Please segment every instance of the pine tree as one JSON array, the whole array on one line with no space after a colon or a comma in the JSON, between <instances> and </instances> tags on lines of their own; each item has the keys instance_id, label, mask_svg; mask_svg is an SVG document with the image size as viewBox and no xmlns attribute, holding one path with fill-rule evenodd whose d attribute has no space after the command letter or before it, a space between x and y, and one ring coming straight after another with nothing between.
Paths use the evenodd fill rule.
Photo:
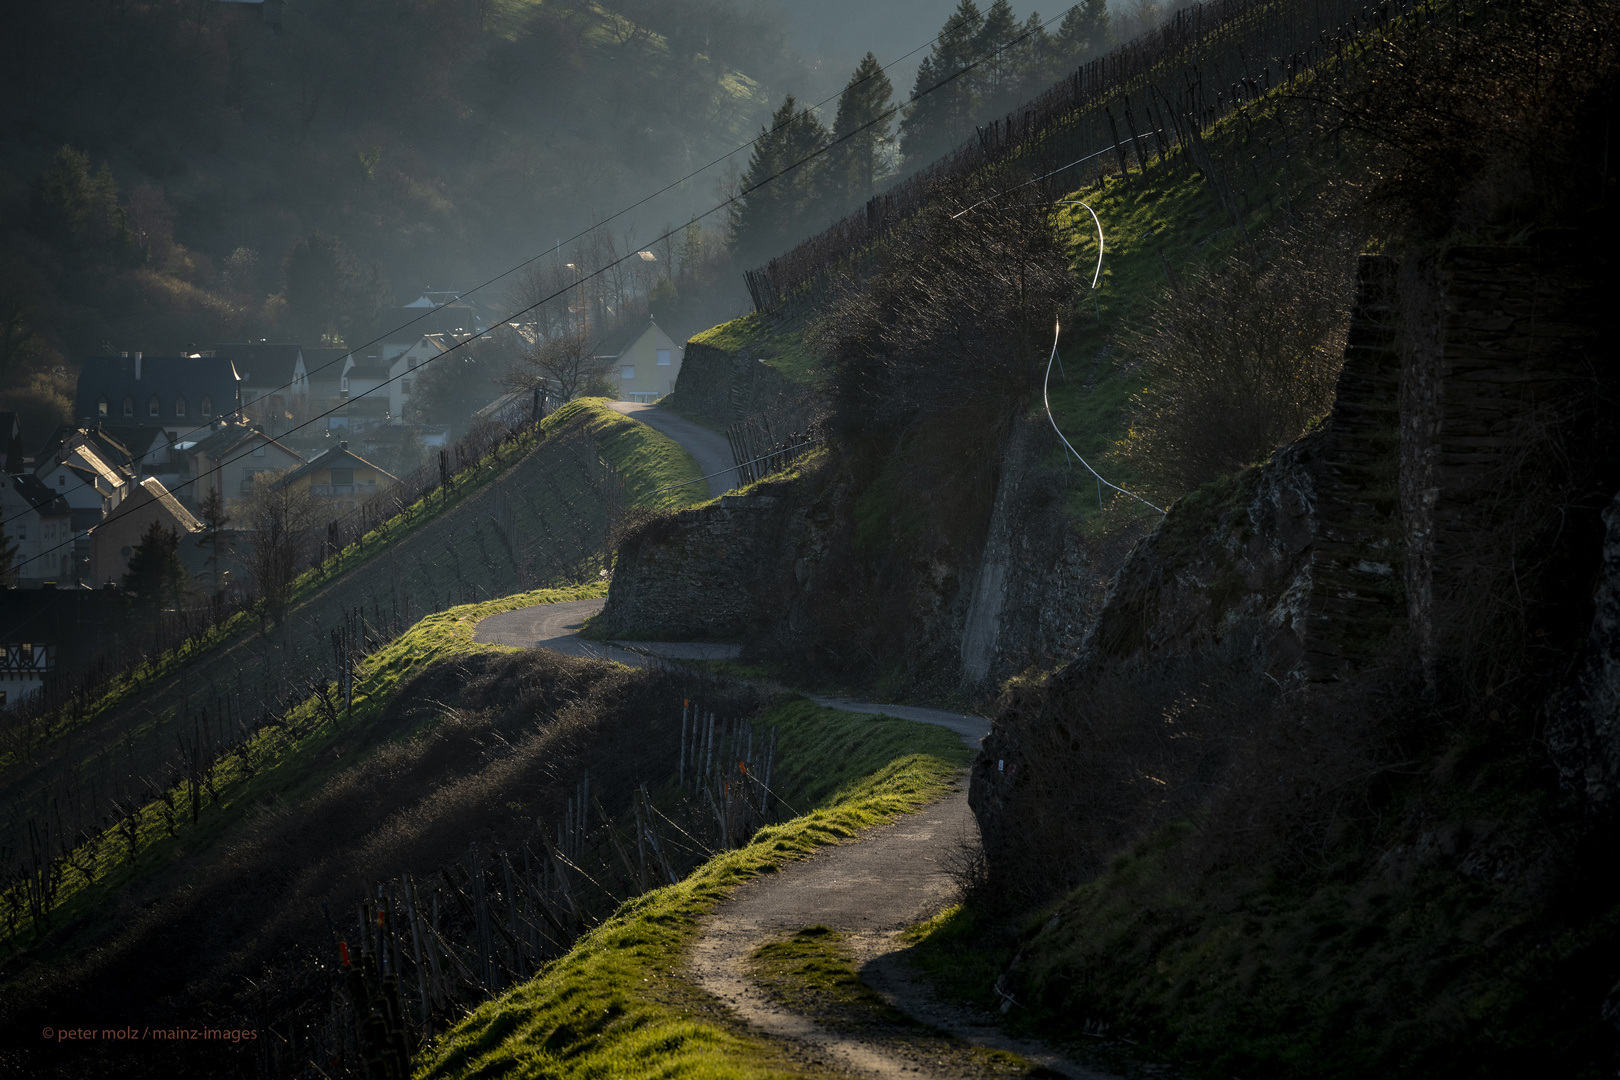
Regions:
<instances>
[{"instance_id":1,"label":"pine tree","mask_svg":"<svg viewBox=\"0 0 1620 1080\"><path fill-rule=\"evenodd\" d=\"M889 147L893 144L891 122L893 87L873 53L868 52L852 75L840 97L833 128L835 147L828 164L828 189L841 208L869 199L873 193L875 178L884 167Z\"/></svg>"},{"instance_id":2,"label":"pine tree","mask_svg":"<svg viewBox=\"0 0 1620 1080\"><path fill-rule=\"evenodd\" d=\"M1018 97L1027 98L1045 89L1055 76L1052 60L1052 41L1045 29L1039 12L1032 12L1020 31L1019 37L1011 48L1013 68L1016 74L1017 87L1015 91Z\"/></svg>"},{"instance_id":3,"label":"pine tree","mask_svg":"<svg viewBox=\"0 0 1620 1080\"><path fill-rule=\"evenodd\" d=\"M198 545L209 552L207 559L216 601L224 594L223 567L226 556L230 553L225 532L231 520L226 508L225 501L220 491L211 487L199 505L199 515L205 529L197 541Z\"/></svg>"},{"instance_id":4,"label":"pine tree","mask_svg":"<svg viewBox=\"0 0 1620 1080\"><path fill-rule=\"evenodd\" d=\"M132 553L122 584L125 591L133 596L139 607L153 614L161 610L166 602L179 602L185 581L185 571L178 555L178 534L155 519Z\"/></svg>"},{"instance_id":5,"label":"pine tree","mask_svg":"<svg viewBox=\"0 0 1620 1080\"><path fill-rule=\"evenodd\" d=\"M910 101L901 124L901 149L903 158L910 164L919 164L944 153L970 133L974 102L973 78L965 74L977 57L976 49L986 20L972 0L960 0L959 6L946 23L927 58L919 66Z\"/></svg>"},{"instance_id":6,"label":"pine tree","mask_svg":"<svg viewBox=\"0 0 1620 1080\"><path fill-rule=\"evenodd\" d=\"M790 93L757 138L741 187L742 194L732 214L732 242L735 251L747 261L771 258L819 222L819 174L825 163L816 153L826 148L831 138L825 126L807 109L801 109Z\"/></svg>"},{"instance_id":7,"label":"pine tree","mask_svg":"<svg viewBox=\"0 0 1620 1080\"><path fill-rule=\"evenodd\" d=\"M1021 32L1009 0L995 0L984 15L983 22L974 42L974 54L981 61L972 78L979 107L975 111L999 112L1004 106L1003 99L1011 97L1017 80L1017 73L1014 67L1015 48L1010 45Z\"/></svg>"},{"instance_id":8,"label":"pine tree","mask_svg":"<svg viewBox=\"0 0 1620 1080\"><path fill-rule=\"evenodd\" d=\"M1071 68L1087 61L1106 50L1111 40L1111 26L1106 0L1084 0L1067 11L1053 40L1054 51L1061 67Z\"/></svg>"}]
</instances>

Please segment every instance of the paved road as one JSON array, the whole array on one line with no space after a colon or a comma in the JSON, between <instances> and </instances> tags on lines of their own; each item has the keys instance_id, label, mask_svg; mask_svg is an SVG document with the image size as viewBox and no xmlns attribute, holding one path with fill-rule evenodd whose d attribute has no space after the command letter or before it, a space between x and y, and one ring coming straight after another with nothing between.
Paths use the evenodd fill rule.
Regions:
<instances>
[{"instance_id":1,"label":"paved road","mask_svg":"<svg viewBox=\"0 0 1620 1080\"><path fill-rule=\"evenodd\" d=\"M704 475L709 476L708 484L710 497L722 495L737 485L735 464L727 438L655 405L632 402L615 401L608 404L612 409L646 424L676 441L696 459Z\"/></svg>"}]
</instances>

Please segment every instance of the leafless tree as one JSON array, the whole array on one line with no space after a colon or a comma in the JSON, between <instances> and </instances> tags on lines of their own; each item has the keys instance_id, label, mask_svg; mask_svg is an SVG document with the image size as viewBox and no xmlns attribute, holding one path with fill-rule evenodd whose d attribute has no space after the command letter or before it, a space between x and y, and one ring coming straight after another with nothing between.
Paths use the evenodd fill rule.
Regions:
<instances>
[{"instance_id":1,"label":"leafless tree","mask_svg":"<svg viewBox=\"0 0 1620 1080\"><path fill-rule=\"evenodd\" d=\"M272 621L280 621L290 599L292 585L303 562L316 514L314 501L307 487L286 485L284 472L259 474L236 516L252 535L252 546L245 559L246 569Z\"/></svg>"},{"instance_id":2,"label":"leafless tree","mask_svg":"<svg viewBox=\"0 0 1620 1080\"><path fill-rule=\"evenodd\" d=\"M512 389L524 390L543 385L563 401L571 400L606 375L612 359L594 356L594 337L587 328L578 328L541 341L526 353L521 362L509 371L503 382Z\"/></svg>"}]
</instances>

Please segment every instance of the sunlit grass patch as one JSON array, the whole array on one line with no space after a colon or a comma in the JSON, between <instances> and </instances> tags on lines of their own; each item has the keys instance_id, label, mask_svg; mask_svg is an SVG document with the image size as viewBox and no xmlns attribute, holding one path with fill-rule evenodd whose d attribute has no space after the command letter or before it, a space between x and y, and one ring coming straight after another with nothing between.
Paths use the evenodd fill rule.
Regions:
<instances>
[{"instance_id":1,"label":"sunlit grass patch","mask_svg":"<svg viewBox=\"0 0 1620 1080\"><path fill-rule=\"evenodd\" d=\"M614 916L538 977L478 1009L424 1052L419 1077L521 1077L562 1076L769 1077L798 1072L773 1045L746 1032L685 977L682 955L703 917L736 885L921 806L941 794L969 754L953 733L929 725L839 712L796 699L767 713L760 721L778 725L782 762L792 765L788 797L808 811L786 823L763 828L746 847L716 856L682 882L624 903Z\"/></svg>"}]
</instances>

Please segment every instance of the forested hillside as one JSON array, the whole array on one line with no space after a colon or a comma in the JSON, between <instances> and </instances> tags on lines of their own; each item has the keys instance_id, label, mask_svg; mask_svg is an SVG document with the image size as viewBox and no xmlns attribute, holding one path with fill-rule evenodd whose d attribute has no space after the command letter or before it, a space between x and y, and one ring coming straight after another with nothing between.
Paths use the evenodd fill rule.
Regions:
<instances>
[{"instance_id":1,"label":"forested hillside","mask_svg":"<svg viewBox=\"0 0 1620 1080\"><path fill-rule=\"evenodd\" d=\"M62 364L108 348L171 352L190 343L260 337L371 336L379 306L412 298L423 288L469 288L746 140L775 97L804 71L767 8L747 0L615 5L485 0L365 0L337 5L69 1L11 11L4 40L6 94L0 108L0 383L25 418L62 410L72 377ZM335 325L321 325L287 288L284 259L316 232L329 239L325 291L341 298ZM615 223L607 242L645 244L644 234L713 201L712 181L701 179Z\"/></svg>"}]
</instances>

